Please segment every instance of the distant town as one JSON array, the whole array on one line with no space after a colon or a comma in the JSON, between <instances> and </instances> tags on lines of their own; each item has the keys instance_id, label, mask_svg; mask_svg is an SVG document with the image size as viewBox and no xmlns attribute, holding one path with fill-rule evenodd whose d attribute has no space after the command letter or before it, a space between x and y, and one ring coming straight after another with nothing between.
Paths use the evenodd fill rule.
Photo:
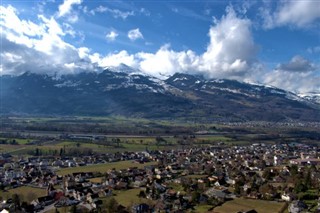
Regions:
<instances>
[{"instance_id":1,"label":"distant town","mask_svg":"<svg viewBox=\"0 0 320 213\"><path fill-rule=\"evenodd\" d=\"M56 156L13 156L7 152L0 155L0 186L1 212L147 212L275 212L288 212L292 213L320 211L319 191L320 181L320 173L319 169L320 162L318 146L295 142L278 144L260 143L254 143L247 145L232 145L221 141L213 145L205 146L182 147L168 150L156 150L132 151L74 156L64 155L63 150ZM26 195L7 193L23 187L27 189ZM30 189L37 189L42 191L41 197ZM81 139L88 140L87 136L78 136L77 140ZM270 211L260 211L261 208L269 208ZM235 204L241 201L245 206Z\"/></svg>"}]
</instances>

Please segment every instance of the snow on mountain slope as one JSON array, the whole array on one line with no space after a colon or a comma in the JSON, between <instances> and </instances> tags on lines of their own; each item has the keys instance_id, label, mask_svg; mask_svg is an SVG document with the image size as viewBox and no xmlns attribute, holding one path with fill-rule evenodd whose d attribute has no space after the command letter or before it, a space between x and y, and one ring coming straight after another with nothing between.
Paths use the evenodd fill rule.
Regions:
<instances>
[{"instance_id":1,"label":"snow on mountain slope","mask_svg":"<svg viewBox=\"0 0 320 213\"><path fill-rule=\"evenodd\" d=\"M297 94L298 96L304 99L320 104L320 93L304 93L300 94Z\"/></svg>"}]
</instances>

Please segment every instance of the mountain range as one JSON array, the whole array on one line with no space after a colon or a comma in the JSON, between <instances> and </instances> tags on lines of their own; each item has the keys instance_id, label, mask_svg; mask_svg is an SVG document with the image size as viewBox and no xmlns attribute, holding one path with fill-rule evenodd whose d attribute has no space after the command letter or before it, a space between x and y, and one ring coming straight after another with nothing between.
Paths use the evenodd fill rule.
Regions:
<instances>
[{"instance_id":1,"label":"mountain range","mask_svg":"<svg viewBox=\"0 0 320 213\"><path fill-rule=\"evenodd\" d=\"M77 74L57 75L36 74L31 72L26 72L17 76L0 76L0 83L1 100L0 107L1 114L10 115L51 115L74 116L78 115L91 116L124 116L153 119L181 119L191 121L204 121L208 122L221 121L316 121L320 121L320 109L319 98L316 94L300 96L294 93L270 86L245 83L233 80L221 79L207 79L201 76L177 73L163 80L141 73L137 70L122 64L118 67L109 67L100 72L82 72Z\"/></svg>"}]
</instances>

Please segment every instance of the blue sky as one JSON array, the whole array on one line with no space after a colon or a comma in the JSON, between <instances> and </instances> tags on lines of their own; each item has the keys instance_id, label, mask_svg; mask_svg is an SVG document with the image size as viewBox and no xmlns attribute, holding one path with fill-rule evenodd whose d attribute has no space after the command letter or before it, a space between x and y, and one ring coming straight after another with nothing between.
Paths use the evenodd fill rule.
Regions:
<instances>
[{"instance_id":1,"label":"blue sky","mask_svg":"<svg viewBox=\"0 0 320 213\"><path fill-rule=\"evenodd\" d=\"M12 0L8 1L2 0L0 18L1 32L1 74L19 74L26 71L41 73L75 73L83 71L98 71L109 66L117 66L122 62L147 74L162 78L169 76L176 72L200 74L210 78L226 78L249 82L260 82L300 93L315 92L320 93L320 1L315 0L287 1L242 1L200 0L196 1L168 0L111 1L76 0L18 1Z\"/></svg>"}]
</instances>

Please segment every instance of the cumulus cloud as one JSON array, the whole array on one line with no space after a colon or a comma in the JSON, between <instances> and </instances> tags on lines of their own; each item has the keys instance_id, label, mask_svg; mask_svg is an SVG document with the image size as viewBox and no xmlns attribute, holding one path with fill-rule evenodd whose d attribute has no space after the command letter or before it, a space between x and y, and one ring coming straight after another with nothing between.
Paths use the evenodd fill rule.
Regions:
<instances>
[{"instance_id":1,"label":"cumulus cloud","mask_svg":"<svg viewBox=\"0 0 320 213\"><path fill-rule=\"evenodd\" d=\"M64 0L64 2L59 6L58 17L62 17L69 14L70 12L71 14L72 7L73 5L77 5L78 3L78 5L82 3L82 0Z\"/></svg>"},{"instance_id":2,"label":"cumulus cloud","mask_svg":"<svg viewBox=\"0 0 320 213\"><path fill-rule=\"evenodd\" d=\"M0 9L1 26L9 32L12 33L20 35L31 36L37 36L42 35L44 31L44 27L40 25L38 25L31 21L27 20L20 20L18 16L17 17L17 12L15 8L9 5L8 7L0 6L1 11Z\"/></svg>"},{"instance_id":3,"label":"cumulus cloud","mask_svg":"<svg viewBox=\"0 0 320 213\"><path fill-rule=\"evenodd\" d=\"M285 71L298 72L305 72L314 71L316 68L316 66L312 63L309 61L298 55L299 56L295 56L289 61L291 62L279 64L277 67L277 69Z\"/></svg>"},{"instance_id":4,"label":"cumulus cloud","mask_svg":"<svg viewBox=\"0 0 320 213\"><path fill-rule=\"evenodd\" d=\"M37 73L75 72L79 68L83 69L84 54L89 51L79 50L72 45L64 41L63 37L69 33L72 34L68 25L62 26L53 17L47 18L43 15L38 15L38 23L20 19L16 10L11 6L6 7L0 6L0 25L2 29L1 33L2 43L1 55L0 55L2 63L1 74L19 74L22 72L29 71ZM64 66L73 62L81 64L81 66L75 66L71 71L70 66ZM88 67L92 68L92 64L86 63ZM83 58L79 57L82 53ZM67 70L64 68L70 68Z\"/></svg>"},{"instance_id":5,"label":"cumulus cloud","mask_svg":"<svg viewBox=\"0 0 320 213\"><path fill-rule=\"evenodd\" d=\"M116 53L110 53L105 56L95 53L91 53L89 49L84 47L78 49L68 43L64 42L63 38L68 31L73 32L64 28L53 17L47 18L40 15L38 24L20 20L15 12L12 8L5 8L10 14L10 18L6 18L2 23L6 26L5 31L7 38L11 41L23 45L27 45L28 48L42 52L47 55L51 55L61 51L57 58L61 58L61 64L66 64L66 67L71 68L76 67L77 58L86 60L101 67L112 66L116 66L122 63L138 68L147 73L158 77L170 75L176 72L185 72L203 74L210 77L229 78L244 78L252 75L257 49L251 34L251 22L247 19L242 19L238 17L232 7L228 7L227 14L220 19L215 21L214 25L210 28L209 33L210 40L207 49L204 53L199 55L191 50L179 51L175 51L167 44L162 46L159 50L154 53L142 52L131 54L124 50ZM139 27L128 32L128 38L133 41L139 39L144 39ZM13 26L9 20L17 19L16 26L22 25L21 22L29 23L22 32L17 35L15 34L21 29ZM29 25L35 27L34 34L38 34L40 38L34 38L24 34L31 31ZM111 41L119 35L115 31L110 31L105 37ZM68 60L73 55L77 55L75 61ZM15 31L13 37L10 33L11 29ZM72 50L72 54L69 53L68 50Z\"/></svg>"},{"instance_id":6,"label":"cumulus cloud","mask_svg":"<svg viewBox=\"0 0 320 213\"><path fill-rule=\"evenodd\" d=\"M128 32L128 38L132 41L134 41L138 39L143 39L143 37L142 33L141 33L139 28L135 28L137 29L133 29L129 31Z\"/></svg>"},{"instance_id":7,"label":"cumulus cloud","mask_svg":"<svg viewBox=\"0 0 320 213\"><path fill-rule=\"evenodd\" d=\"M261 15L264 21L264 27L268 29L280 26L288 25L297 27L301 28L310 26L314 22L320 19L320 15L319 11L320 5L320 1L307 0L301 1L291 1L285 0L287 1L281 1L277 6L275 10L272 10L270 6L260 8Z\"/></svg>"},{"instance_id":8,"label":"cumulus cloud","mask_svg":"<svg viewBox=\"0 0 320 213\"><path fill-rule=\"evenodd\" d=\"M123 50L117 53L111 53L105 56L101 56L100 54L96 53L88 57L90 57L90 58L93 63L97 63L99 66L104 68L107 67L114 66L118 66L121 64L125 64L129 66L136 67L138 66L137 61L134 55L130 55L127 51Z\"/></svg>"},{"instance_id":9,"label":"cumulus cloud","mask_svg":"<svg viewBox=\"0 0 320 213\"><path fill-rule=\"evenodd\" d=\"M190 50L186 51L176 52L170 49L170 45L167 44L161 47L155 54L151 53L145 53L143 52L136 54L136 57L139 62L139 69L151 75L161 78L172 75L177 72L192 72L196 70L199 63L199 58L194 52Z\"/></svg>"},{"instance_id":10,"label":"cumulus cloud","mask_svg":"<svg viewBox=\"0 0 320 213\"><path fill-rule=\"evenodd\" d=\"M2 63L2 74L21 74L26 71L37 73L44 73L51 74L63 72L64 73L73 72L76 70L66 70L64 65L72 62L73 61L80 61L77 49L73 48L59 49L58 47L56 50L56 57L52 57L51 55L44 53L33 48L29 48L23 44L16 43L8 40L7 38L2 38L2 50L0 55Z\"/></svg>"},{"instance_id":11,"label":"cumulus cloud","mask_svg":"<svg viewBox=\"0 0 320 213\"><path fill-rule=\"evenodd\" d=\"M106 34L106 39L109 41L114 41L118 36L119 35L116 31L112 30L110 32Z\"/></svg>"},{"instance_id":12,"label":"cumulus cloud","mask_svg":"<svg viewBox=\"0 0 320 213\"><path fill-rule=\"evenodd\" d=\"M290 91L300 93L306 93L313 92L320 93L320 76L318 75L314 75L313 73L309 72L301 73L285 71L277 69L276 69L264 75L264 83L270 85Z\"/></svg>"},{"instance_id":13,"label":"cumulus cloud","mask_svg":"<svg viewBox=\"0 0 320 213\"><path fill-rule=\"evenodd\" d=\"M320 77L318 67L309 61L300 56L295 56L288 62L277 65L275 69L270 72L266 73L264 77L264 83L294 92L302 93L315 92L320 92Z\"/></svg>"},{"instance_id":14,"label":"cumulus cloud","mask_svg":"<svg viewBox=\"0 0 320 213\"><path fill-rule=\"evenodd\" d=\"M117 64L123 63L130 58L130 63L136 65L136 67L147 73L158 77L162 77L174 74L176 72L200 73L209 77L222 78L230 78L242 80L252 78L255 72L259 72L256 59L257 47L254 42L251 31L251 21L247 19L242 19L238 17L232 7L228 7L226 15L221 18L221 20L216 20L214 24L210 29L209 33L210 41L206 51L202 54L198 55L191 50L181 51L178 52L171 49L170 44L163 45L157 52L153 53L141 52L134 54L129 57L126 52L121 54L121 58L117 53ZM133 40L143 37L138 28L128 32L128 37ZM110 60L110 55L103 60L106 61Z\"/></svg>"},{"instance_id":15,"label":"cumulus cloud","mask_svg":"<svg viewBox=\"0 0 320 213\"><path fill-rule=\"evenodd\" d=\"M38 16L38 20L25 20L20 18L16 9L10 6L0 6L0 21L2 41L2 48L0 56L2 61L1 74L19 74L26 71L41 73L70 73L100 70L110 66L117 66L122 63L139 69L146 73L157 77L164 78L177 72L200 74L213 78L227 78L250 81L259 81L285 89L301 92L320 91L319 67L301 56L295 56L289 62L278 64L273 71L265 73L263 66L257 59L258 48L254 41L252 34L252 23L249 19L238 16L232 7L228 7L225 15L218 19L216 18L208 33L209 41L205 52L198 54L191 50L177 51L173 50L169 44L162 45L156 52L140 52L131 54L124 50L103 55L95 52L87 47L77 48L64 40L66 35L76 36L71 26L67 24L60 24L55 17ZM128 36L132 41L143 38L142 32L137 28L128 32ZM106 35L106 39L114 39L118 36L116 31L111 31Z\"/></svg>"},{"instance_id":16,"label":"cumulus cloud","mask_svg":"<svg viewBox=\"0 0 320 213\"><path fill-rule=\"evenodd\" d=\"M215 25L211 27L209 32L210 40L207 50L202 56L202 60L199 68L203 71L206 71L210 77L231 77L244 76L255 61L258 48L254 42L251 30L251 21L248 19L242 19L238 17L232 7L227 7L227 14L220 19L222 20L215 20Z\"/></svg>"}]
</instances>

